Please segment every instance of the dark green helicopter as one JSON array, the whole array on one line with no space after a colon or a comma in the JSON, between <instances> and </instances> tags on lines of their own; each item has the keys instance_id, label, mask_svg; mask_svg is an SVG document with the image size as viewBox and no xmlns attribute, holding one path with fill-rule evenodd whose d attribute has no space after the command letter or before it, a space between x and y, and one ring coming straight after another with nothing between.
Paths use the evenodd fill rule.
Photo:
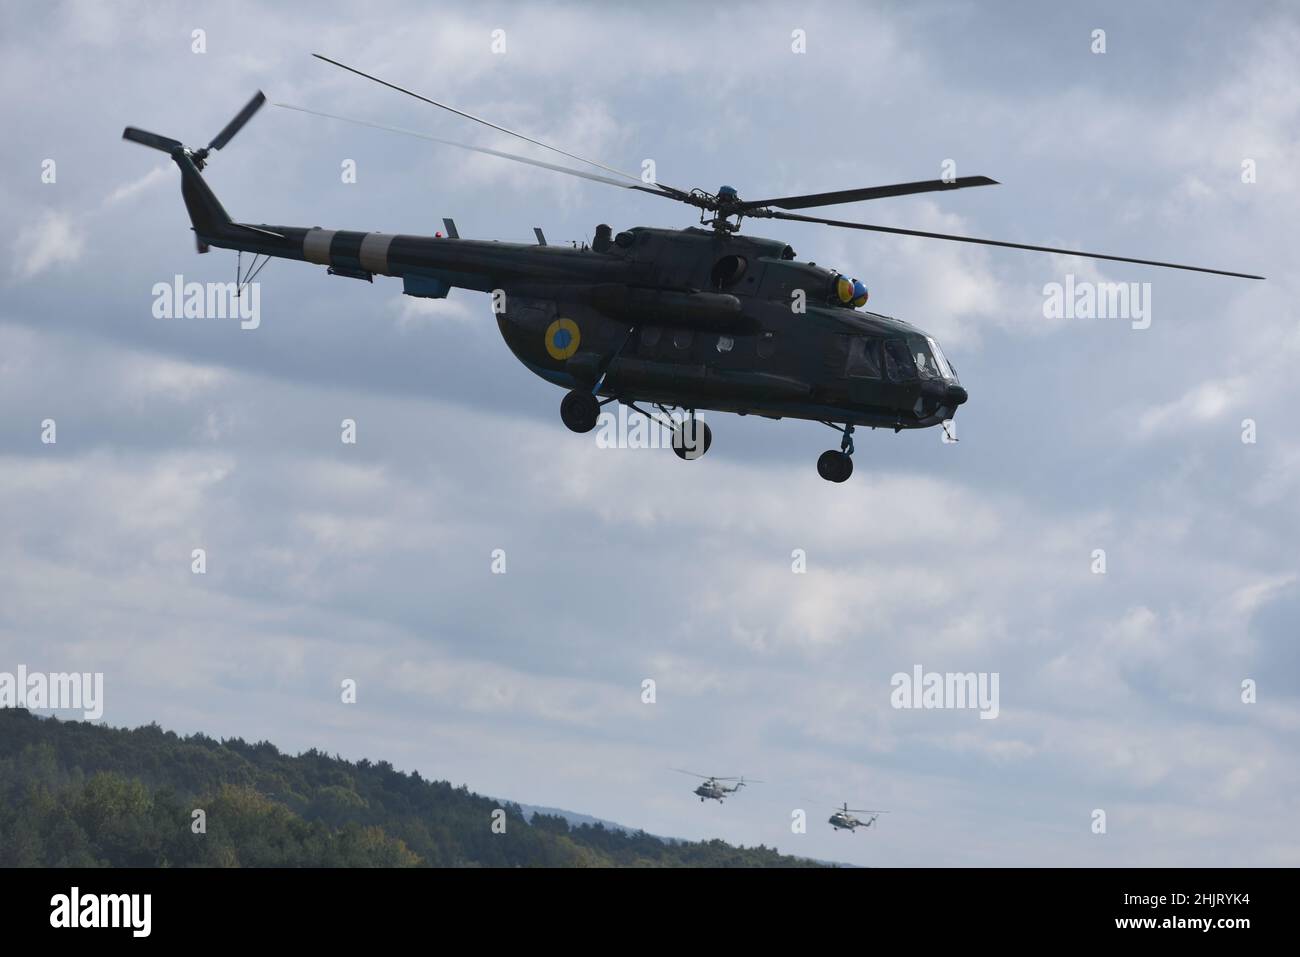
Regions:
<instances>
[{"instance_id":1,"label":"dark green helicopter","mask_svg":"<svg viewBox=\"0 0 1300 957\"><path fill-rule=\"evenodd\" d=\"M201 174L211 151L222 149L266 101L260 91L206 148L192 149L175 140L128 126L123 138L167 152L181 170L183 195L201 253L214 245L255 255L244 281L256 275L258 256L294 259L326 266L328 274L370 281L377 275L401 277L405 295L443 299L453 287L490 293L501 334L516 357L535 374L567 390L559 408L563 423L575 433L594 429L602 405L617 401L653 419L640 405L652 405L666 415L680 413L673 426L673 451L686 460L708 451L712 431L694 413L705 410L818 421L841 432L840 449L824 452L817 461L819 475L840 483L852 475L855 426L895 430L945 427L969 396L935 339L904 321L864 310L869 292L860 280L799 260L785 242L738 235L742 218L776 219L1150 265L1255 279L1260 276L1140 259L811 217L788 211L996 183L987 177L975 176L746 201L730 186L712 193L674 188L582 158L316 54L318 58L432 105L602 170L596 173L390 127L349 120L677 201L700 209L700 226L679 230L638 227L616 233L600 224L589 247L549 246L538 229L536 245L460 239L450 219L447 238L232 222Z\"/></svg>"}]
</instances>

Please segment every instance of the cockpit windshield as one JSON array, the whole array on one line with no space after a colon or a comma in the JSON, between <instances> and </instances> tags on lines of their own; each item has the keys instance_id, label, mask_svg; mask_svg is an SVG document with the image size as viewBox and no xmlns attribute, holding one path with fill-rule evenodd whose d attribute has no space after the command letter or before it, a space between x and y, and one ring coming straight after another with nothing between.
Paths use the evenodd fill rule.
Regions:
<instances>
[{"instance_id":1,"label":"cockpit windshield","mask_svg":"<svg viewBox=\"0 0 1300 957\"><path fill-rule=\"evenodd\" d=\"M923 379L956 381L956 377L941 349L933 338L926 336L912 336L907 339L910 352L915 362L918 375Z\"/></svg>"},{"instance_id":2,"label":"cockpit windshield","mask_svg":"<svg viewBox=\"0 0 1300 957\"><path fill-rule=\"evenodd\" d=\"M948 362L937 341L931 337L926 337L935 361L944 377L949 380L956 382L957 378L955 371Z\"/></svg>"}]
</instances>

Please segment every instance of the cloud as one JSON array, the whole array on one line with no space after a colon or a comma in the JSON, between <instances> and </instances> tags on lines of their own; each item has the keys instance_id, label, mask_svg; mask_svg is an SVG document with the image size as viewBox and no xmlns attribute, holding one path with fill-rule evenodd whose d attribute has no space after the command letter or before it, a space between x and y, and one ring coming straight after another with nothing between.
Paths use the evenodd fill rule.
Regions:
<instances>
[{"instance_id":1,"label":"cloud","mask_svg":"<svg viewBox=\"0 0 1300 957\"><path fill-rule=\"evenodd\" d=\"M15 274L26 281L55 266L76 263L81 259L87 237L80 227L69 214L47 209L36 221L21 228L12 246Z\"/></svg>"},{"instance_id":2,"label":"cloud","mask_svg":"<svg viewBox=\"0 0 1300 957\"><path fill-rule=\"evenodd\" d=\"M464 301L447 299L433 299L407 296L403 295L390 301L390 306L397 315L397 324L402 331L410 331L421 326L431 326L443 322L450 322L454 323L480 321L484 319L484 314L475 314Z\"/></svg>"},{"instance_id":3,"label":"cloud","mask_svg":"<svg viewBox=\"0 0 1300 957\"><path fill-rule=\"evenodd\" d=\"M1176 401L1154 407L1143 413L1137 424L1140 433L1148 436L1158 432L1170 431L1215 421L1235 408L1239 408L1247 383L1242 377L1199 383Z\"/></svg>"}]
</instances>

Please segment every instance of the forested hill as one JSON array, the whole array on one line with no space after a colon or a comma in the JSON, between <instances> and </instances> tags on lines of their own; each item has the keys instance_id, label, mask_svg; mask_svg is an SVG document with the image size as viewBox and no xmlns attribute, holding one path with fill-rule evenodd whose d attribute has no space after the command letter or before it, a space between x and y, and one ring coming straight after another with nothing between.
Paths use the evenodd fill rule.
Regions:
<instances>
[{"instance_id":1,"label":"forested hill","mask_svg":"<svg viewBox=\"0 0 1300 957\"><path fill-rule=\"evenodd\" d=\"M35 717L23 709L0 709L0 866L758 866L817 866L764 847L736 848L722 842L665 842L642 833L630 834L596 825L572 827L561 817L539 814L528 824L518 805L505 805L451 785L396 771L387 761L353 763L312 750L292 757L268 742L218 741L200 734L184 737L152 725L131 730ZM505 810L505 833L492 832L493 811ZM194 834L194 810L203 809L207 833Z\"/></svg>"}]
</instances>

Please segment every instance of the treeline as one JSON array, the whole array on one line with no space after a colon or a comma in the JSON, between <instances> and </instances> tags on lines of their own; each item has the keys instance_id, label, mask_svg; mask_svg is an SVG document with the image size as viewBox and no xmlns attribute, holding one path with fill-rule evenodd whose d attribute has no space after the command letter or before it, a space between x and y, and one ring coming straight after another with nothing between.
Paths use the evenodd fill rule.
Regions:
<instances>
[{"instance_id":1,"label":"treeline","mask_svg":"<svg viewBox=\"0 0 1300 957\"><path fill-rule=\"evenodd\" d=\"M21 709L0 709L0 867L179 867L652 866L763 867L816 865L763 847L734 847L720 841L678 842L591 825L571 827L563 817L536 815L530 824L517 805L504 805L452 785L397 771L387 762L350 762L312 750L296 756L283 754L269 742L219 741L201 734L182 737L153 725L130 729L36 717ZM492 832L493 811L505 810L505 833Z\"/></svg>"}]
</instances>

